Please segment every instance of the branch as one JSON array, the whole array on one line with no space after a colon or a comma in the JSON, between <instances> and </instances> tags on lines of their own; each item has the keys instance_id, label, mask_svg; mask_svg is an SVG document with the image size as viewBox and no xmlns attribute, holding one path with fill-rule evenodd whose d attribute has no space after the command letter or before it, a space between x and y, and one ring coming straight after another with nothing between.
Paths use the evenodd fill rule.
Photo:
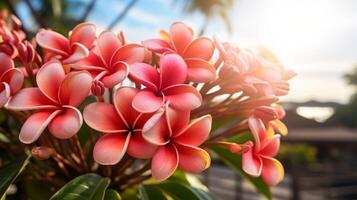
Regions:
<instances>
[{"instance_id":1,"label":"branch","mask_svg":"<svg viewBox=\"0 0 357 200\"><path fill-rule=\"evenodd\" d=\"M92 0L86 9L82 17L81 16L81 21L86 21L89 15L93 9L97 1L98 0Z\"/></svg>"},{"instance_id":2,"label":"branch","mask_svg":"<svg viewBox=\"0 0 357 200\"><path fill-rule=\"evenodd\" d=\"M133 7L138 1L139 0L131 0L131 2L127 4L125 8L123 10L114 20L108 27L109 30L111 30L121 21L122 21L127 14Z\"/></svg>"},{"instance_id":3,"label":"branch","mask_svg":"<svg viewBox=\"0 0 357 200\"><path fill-rule=\"evenodd\" d=\"M29 0L24 0L24 1L30 10L33 17L35 18L36 22L40 27L41 28L46 26L44 21L42 19L38 14L36 10L34 8Z\"/></svg>"}]
</instances>

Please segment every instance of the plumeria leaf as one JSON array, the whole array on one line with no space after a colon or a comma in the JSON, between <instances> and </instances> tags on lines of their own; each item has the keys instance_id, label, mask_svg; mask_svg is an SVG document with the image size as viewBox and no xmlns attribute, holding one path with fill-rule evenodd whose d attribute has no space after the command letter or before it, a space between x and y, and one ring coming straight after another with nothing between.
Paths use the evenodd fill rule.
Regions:
<instances>
[{"instance_id":1,"label":"plumeria leaf","mask_svg":"<svg viewBox=\"0 0 357 200\"><path fill-rule=\"evenodd\" d=\"M263 195L268 199L272 199L272 197L270 189L268 185L263 181L261 177L256 178L252 177L245 173L242 169L242 160L241 156L231 153L228 149L221 147L214 146L210 147L225 164L233 169L239 173L253 184L257 191ZM248 132L237 135L229 140L229 141L241 144L244 143L249 140L253 140L253 139L252 135Z\"/></svg>"},{"instance_id":2,"label":"plumeria leaf","mask_svg":"<svg viewBox=\"0 0 357 200\"><path fill-rule=\"evenodd\" d=\"M108 189L105 193L105 195L104 200L121 200L121 196L120 195L117 191L112 189Z\"/></svg>"},{"instance_id":3,"label":"plumeria leaf","mask_svg":"<svg viewBox=\"0 0 357 200\"><path fill-rule=\"evenodd\" d=\"M9 186L14 182L17 177L25 168L29 161L30 156L29 155L26 159L18 160L20 161L13 162L5 166L0 169L0 197L3 198Z\"/></svg>"},{"instance_id":4,"label":"plumeria leaf","mask_svg":"<svg viewBox=\"0 0 357 200\"><path fill-rule=\"evenodd\" d=\"M88 173L80 176L72 180L64 186L52 196L50 200L74 199L79 200L103 200L104 198L105 192L108 186L109 186L110 180L109 178L104 178L96 174L92 173Z\"/></svg>"},{"instance_id":5,"label":"plumeria leaf","mask_svg":"<svg viewBox=\"0 0 357 200\"><path fill-rule=\"evenodd\" d=\"M152 185L144 185L140 187L139 190L140 199L143 200L167 200L168 198L160 189Z\"/></svg>"}]
</instances>

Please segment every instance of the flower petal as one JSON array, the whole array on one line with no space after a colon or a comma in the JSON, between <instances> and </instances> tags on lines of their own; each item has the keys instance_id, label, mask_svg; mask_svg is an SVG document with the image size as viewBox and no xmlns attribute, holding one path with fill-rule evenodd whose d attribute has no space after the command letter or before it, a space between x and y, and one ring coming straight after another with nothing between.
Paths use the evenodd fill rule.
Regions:
<instances>
[{"instance_id":1,"label":"flower petal","mask_svg":"<svg viewBox=\"0 0 357 200\"><path fill-rule=\"evenodd\" d=\"M63 81L60 87L59 96L60 102L61 100L62 105L68 105L76 107L82 103L89 94L91 88L92 82L92 78L91 76L88 72L82 71L78 72L72 72L68 74L67 75Z\"/></svg>"},{"instance_id":2,"label":"flower petal","mask_svg":"<svg viewBox=\"0 0 357 200\"><path fill-rule=\"evenodd\" d=\"M142 42L143 46L149 49L150 50L160 54L163 53L168 53L166 52L174 53L174 52L171 48L170 44L166 41L161 39L150 39Z\"/></svg>"},{"instance_id":3,"label":"flower petal","mask_svg":"<svg viewBox=\"0 0 357 200\"><path fill-rule=\"evenodd\" d=\"M130 75L129 75L132 80L141 84L142 84L151 90L156 91L158 90L159 82L159 74L157 70L152 66L148 64L144 63L135 63L130 65Z\"/></svg>"},{"instance_id":4,"label":"flower petal","mask_svg":"<svg viewBox=\"0 0 357 200\"><path fill-rule=\"evenodd\" d=\"M69 42L67 38L60 34L56 32L49 30L41 29L36 35L36 42L43 48L50 51L64 56L68 55L69 49Z\"/></svg>"},{"instance_id":5,"label":"flower petal","mask_svg":"<svg viewBox=\"0 0 357 200\"><path fill-rule=\"evenodd\" d=\"M40 111L33 114L26 120L21 129L19 136L19 140L23 143L28 144L32 143L37 140L48 125L61 111L59 110L53 111L55 110L43 110L45 111Z\"/></svg>"},{"instance_id":6,"label":"flower petal","mask_svg":"<svg viewBox=\"0 0 357 200\"><path fill-rule=\"evenodd\" d=\"M190 119L190 111L188 110L181 110L175 109L170 107L168 103L165 106L165 112L166 116L165 116L168 123L168 127L171 135L174 136L178 135L189 123Z\"/></svg>"},{"instance_id":7,"label":"flower petal","mask_svg":"<svg viewBox=\"0 0 357 200\"><path fill-rule=\"evenodd\" d=\"M132 106L132 103L134 98L139 91L138 89L130 87L122 87L115 91L113 102L114 102L115 109L120 116L122 120L126 122L129 127L133 126L140 113L135 110Z\"/></svg>"},{"instance_id":8,"label":"flower petal","mask_svg":"<svg viewBox=\"0 0 357 200\"><path fill-rule=\"evenodd\" d=\"M194 82L208 82L214 80L216 77L216 71L214 67L210 63L206 61L201 59L189 58L190 59L185 59L185 61L187 65L187 72L188 80L190 80Z\"/></svg>"},{"instance_id":9,"label":"flower petal","mask_svg":"<svg viewBox=\"0 0 357 200\"><path fill-rule=\"evenodd\" d=\"M213 43L212 40L206 37L201 37L197 39L196 39L190 43L188 47L186 48L184 53L183 56L185 58L197 58L202 59L207 61L210 60L213 54L215 48Z\"/></svg>"},{"instance_id":10,"label":"flower petal","mask_svg":"<svg viewBox=\"0 0 357 200\"><path fill-rule=\"evenodd\" d=\"M199 146L208 138L211 128L212 121L212 117L210 115L206 115L192 121L180 134L178 134L174 140L179 143L194 146Z\"/></svg>"},{"instance_id":11,"label":"flower petal","mask_svg":"<svg viewBox=\"0 0 357 200\"><path fill-rule=\"evenodd\" d=\"M250 175L255 177L259 177L261 175L262 167L262 159L254 154L253 151L254 151L252 145L253 147L253 143L250 141L248 141L247 144L249 146L248 151L247 151L242 154L242 167L243 171Z\"/></svg>"},{"instance_id":12,"label":"flower petal","mask_svg":"<svg viewBox=\"0 0 357 200\"><path fill-rule=\"evenodd\" d=\"M112 68L112 73L103 77L101 80L106 88L111 88L123 81L127 76L129 72L129 65L123 62L117 62Z\"/></svg>"},{"instance_id":13,"label":"flower petal","mask_svg":"<svg viewBox=\"0 0 357 200\"><path fill-rule=\"evenodd\" d=\"M70 44L79 43L83 45L88 49L91 49L95 41L96 37L96 28L94 24L86 22L85 22L76 26L72 31L70 36L69 37Z\"/></svg>"},{"instance_id":14,"label":"flower petal","mask_svg":"<svg viewBox=\"0 0 357 200\"><path fill-rule=\"evenodd\" d=\"M66 75L62 65L59 61L50 61L42 66L37 73L36 79L38 87L42 92L45 95L54 102L59 103L58 98L58 94L59 88Z\"/></svg>"},{"instance_id":15,"label":"flower petal","mask_svg":"<svg viewBox=\"0 0 357 200\"><path fill-rule=\"evenodd\" d=\"M202 100L201 94L194 87L187 85L175 85L170 87L169 87L162 91L164 94L167 102L171 102L168 104L174 108L182 110L192 110L201 106Z\"/></svg>"},{"instance_id":16,"label":"flower petal","mask_svg":"<svg viewBox=\"0 0 357 200\"><path fill-rule=\"evenodd\" d=\"M274 135L272 139L268 141L260 151L259 154L269 157L275 157L277 154L279 150L280 144L280 135Z\"/></svg>"},{"instance_id":17,"label":"flower petal","mask_svg":"<svg viewBox=\"0 0 357 200\"><path fill-rule=\"evenodd\" d=\"M22 70L16 69L11 69L4 73L4 74L1 78L1 82L5 82L8 83L9 87L10 87L11 95L15 94L18 91L22 88L24 80L24 74L20 71Z\"/></svg>"},{"instance_id":18,"label":"flower petal","mask_svg":"<svg viewBox=\"0 0 357 200\"><path fill-rule=\"evenodd\" d=\"M3 82L0 85L0 108L4 106L8 101L10 97L10 88L8 84Z\"/></svg>"},{"instance_id":19,"label":"flower petal","mask_svg":"<svg viewBox=\"0 0 357 200\"><path fill-rule=\"evenodd\" d=\"M54 108L52 109L57 108L57 107L54 102L53 102L43 95L39 88L25 88L21 90L16 94L16 95L11 98L7 106L5 106L9 109L14 110L30 110L37 109Z\"/></svg>"},{"instance_id":20,"label":"flower petal","mask_svg":"<svg viewBox=\"0 0 357 200\"><path fill-rule=\"evenodd\" d=\"M179 160L178 155L177 148L173 145L169 144L158 148L158 149L153 157L151 167L152 175L154 179L158 181L162 181L170 177L175 171L178 165Z\"/></svg>"},{"instance_id":21,"label":"flower petal","mask_svg":"<svg viewBox=\"0 0 357 200\"><path fill-rule=\"evenodd\" d=\"M165 98L156 96L152 91L145 89L140 91L139 91L134 98L132 102L132 105L134 109L142 113L151 113L156 111L162 106L164 102L164 99Z\"/></svg>"},{"instance_id":22,"label":"flower petal","mask_svg":"<svg viewBox=\"0 0 357 200\"><path fill-rule=\"evenodd\" d=\"M187 172L192 173L199 173L206 169L210 166L211 160L209 154L204 150L200 148L187 145L177 144L175 144L176 147L178 152L179 158L179 168Z\"/></svg>"},{"instance_id":23,"label":"flower petal","mask_svg":"<svg viewBox=\"0 0 357 200\"><path fill-rule=\"evenodd\" d=\"M187 74L187 68L186 64L182 58L179 55L175 54L166 54L160 57L160 87L161 89L165 89L167 87L178 84L182 84L186 80Z\"/></svg>"},{"instance_id":24,"label":"flower petal","mask_svg":"<svg viewBox=\"0 0 357 200\"><path fill-rule=\"evenodd\" d=\"M284 169L281 163L277 160L273 158L271 158L263 157L263 162L262 177L265 183L266 183L270 186L274 186L276 185L283 180L284 176Z\"/></svg>"},{"instance_id":25,"label":"flower petal","mask_svg":"<svg viewBox=\"0 0 357 200\"><path fill-rule=\"evenodd\" d=\"M248 125L251 132L254 138L255 145L255 149L258 151L259 151L261 147L261 143L264 141L267 136L267 132L265 127L262 121L262 120L259 119L254 117L250 117L248 120Z\"/></svg>"},{"instance_id":26,"label":"flower petal","mask_svg":"<svg viewBox=\"0 0 357 200\"><path fill-rule=\"evenodd\" d=\"M96 143L93 150L93 154L94 160L100 164L105 165L112 165L116 164L122 159L126 152L130 140L131 134L127 135L127 136L121 133L109 133L111 134L106 134L99 139Z\"/></svg>"},{"instance_id":27,"label":"flower petal","mask_svg":"<svg viewBox=\"0 0 357 200\"><path fill-rule=\"evenodd\" d=\"M60 139L67 139L71 137L77 133L80 129L82 125L83 121L82 115L81 114L79 110L71 106L64 106L65 110L54 118L49 125L48 128L51 134Z\"/></svg>"},{"instance_id":28,"label":"flower petal","mask_svg":"<svg viewBox=\"0 0 357 200\"><path fill-rule=\"evenodd\" d=\"M89 56L89 50L83 45L79 43L74 43L71 48L72 50L72 54L67 58L62 61L63 64L71 64L81 60Z\"/></svg>"},{"instance_id":29,"label":"flower petal","mask_svg":"<svg viewBox=\"0 0 357 200\"><path fill-rule=\"evenodd\" d=\"M121 43L118 37L112 32L108 31L103 31L99 36L97 41L98 49L100 53L100 55L104 63L108 64L107 65L108 67L111 63L111 61L115 52L121 47Z\"/></svg>"},{"instance_id":30,"label":"flower petal","mask_svg":"<svg viewBox=\"0 0 357 200\"><path fill-rule=\"evenodd\" d=\"M181 54L182 53L183 53L185 49L193 39L193 32L191 28L185 24L181 22L175 22L177 23L173 23L170 28L170 32L171 40L175 47L177 52Z\"/></svg>"},{"instance_id":31,"label":"flower petal","mask_svg":"<svg viewBox=\"0 0 357 200\"><path fill-rule=\"evenodd\" d=\"M125 129L126 127L124 123L119 116L114 106L110 104L99 102L95 103L92 103L88 105L84 108L83 115L84 119L88 126L98 131L106 133L120 132L124 130L126 131Z\"/></svg>"},{"instance_id":32,"label":"flower petal","mask_svg":"<svg viewBox=\"0 0 357 200\"><path fill-rule=\"evenodd\" d=\"M136 158L141 159L148 159L152 157L156 151L158 147L158 146L152 144L143 139L142 134L141 132L134 132L136 133L132 133L132 136L127 150L129 155Z\"/></svg>"},{"instance_id":33,"label":"flower petal","mask_svg":"<svg viewBox=\"0 0 357 200\"><path fill-rule=\"evenodd\" d=\"M288 134L288 130L284 123L282 122L278 119L274 120L269 122L269 123L274 129L275 130L281 134L281 135L286 136Z\"/></svg>"},{"instance_id":34,"label":"flower petal","mask_svg":"<svg viewBox=\"0 0 357 200\"><path fill-rule=\"evenodd\" d=\"M143 46L135 44L128 44L124 46L123 46L117 50L114 54L112 59L111 64L112 65L115 63L120 61L125 62L128 64L136 63L139 62L143 62L145 58L145 49Z\"/></svg>"},{"instance_id":35,"label":"flower petal","mask_svg":"<svg viewBox=\"0 0 357 200\"><path fill-rule=\"evenodd\" d=\"M165 111L161 110L157 112L144 124L142 131L142 135L144 139L152 144L157 145L164 145L168 143L169 142L168 137L170 135L166 119L165 118Z\"/></svg>"},{"instance_id":36,"label":"flower petal","mask_svg":"<svg viewBox=\"0 0 357 200\"><path fill-rule=\"evenodd\" d=\"M10 56L9 56L6 54L2 52L0 52L0 77L6 72L10 69L14 68L14 63Z\"/></svg>"}]
</instances>

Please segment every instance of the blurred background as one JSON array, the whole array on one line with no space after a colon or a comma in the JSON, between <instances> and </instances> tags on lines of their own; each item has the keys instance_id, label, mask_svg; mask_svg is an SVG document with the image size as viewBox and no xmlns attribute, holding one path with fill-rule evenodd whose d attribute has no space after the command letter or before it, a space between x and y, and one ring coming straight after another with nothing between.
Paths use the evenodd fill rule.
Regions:
<instances>
[{"instance_id":1,"label":"blurred background","mask_svg":"<svg viewBox=\"0 0 357 200\"><path fill-rule=\"evenodd\" d=\"M218 35L222 40L233 42L242 47L254 48L265 54L277 59L289 69L293 69L299 75L291 81L291 93L282 99L283 103L287 110L287 116L285 122L289 128L289 135L285 138L279 156L283 162L287 173L283 182L272 190L274 199L305 199L309 200L326 199L357 199L357 158L355 154L357 147L357 98L356 92L357 80L357 1L353 0L299 0L184 0L0 0L0 8L7 8L22 20L26 32L33 35L40 27L50 28L65 34L77 24L83 21L95 22L99 30L110 29L115 32L123 30L129 41L136 42L158 36L159 29L168 29L173 21L182 21L193 27L198 35ZM219 163L214 163L212 168L204 174L203 179L218 199L234 199L245 200L261 198L247 182L242 181L241 177Z\"/></svg>"}]
</instances>

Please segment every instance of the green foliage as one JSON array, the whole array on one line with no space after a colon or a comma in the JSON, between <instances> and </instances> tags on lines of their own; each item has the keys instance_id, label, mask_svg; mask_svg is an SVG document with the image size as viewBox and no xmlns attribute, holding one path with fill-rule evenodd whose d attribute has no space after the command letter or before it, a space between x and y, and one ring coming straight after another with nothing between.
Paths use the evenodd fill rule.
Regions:
<instances>
[{"instance_id":1,"label":"green foliage","mask_svg":"<svg viewBox=\"0 0 357 200\"><path fill-rule=\"evenodd\" d=\"M310 146L306 144L282 144L280 147L279 153L277 157L283 162L291 162L295 164L307 164L311 163L316 162L317 156L317 149L314 147Z\"/></svg>"},{"instance_id":2,"label":"green foliage","mask_svg":"<svg viewBox=\"0 0 357 200\"><path fill-rule=\"evenodd\" d=\"M105 195L104 200L121 200L121 198L119 194L116 190L110 189L108 189L105 193Z\"/></svg>"},{"instance_id":3,"label":"green foliage","mask_svg":"<svg viewBox=\"0 0 357 200\"><path fill-rule=\"evenodd\" d=\"M236 171L252 183L258 192L265 196L268 200L272 198L270 189L268 185L259 177L258 178L249 176L249 175L245 173L242 169L242 160L241 156L231 153L228 149L221 147L213 146L215 147L210 147L216 154L226 165L230 167ZM253 138L251 134L247 132L248 133L243 133L236 136L230 139L229 141L242 144L249 140L253 140Z\"/></svg>"},{"instance_id":4,"label":"green foliage","mask_svg":"<svg viewBox=\"0 0 357 200\"><path fill-rule=\"evenodd\" d=\"M17 177L24 169L29 162L29 158L31 157L27 157L26 159L22 159L15 162L13 162L5 166L0 169L0 197L3 198L9 186L14 182Z\"/></svg>"},{"instance_id":5,"label":"green foliage","mask_svg":"<svg viewBox=\"0 0 357 200\"><path fill-rule=\"evenodd\" d=\"M71 200L103 200L107 187L109 186L110 180L109 178L104 178L96 174L92 173L88 173L80 176L74 179L68 183L64 186L51 197L51 200L64 200L62 199Z\"/></svg>"}]
</instances>

